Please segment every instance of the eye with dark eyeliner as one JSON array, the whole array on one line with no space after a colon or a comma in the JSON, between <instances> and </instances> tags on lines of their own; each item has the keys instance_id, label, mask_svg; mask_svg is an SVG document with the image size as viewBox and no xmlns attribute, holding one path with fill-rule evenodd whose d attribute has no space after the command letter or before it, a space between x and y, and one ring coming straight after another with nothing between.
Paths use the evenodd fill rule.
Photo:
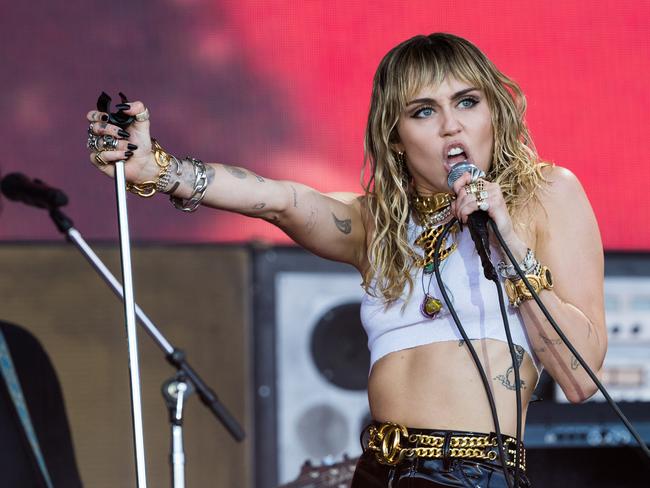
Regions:
<instances>
[{"instance_id":1,"label":"eye with dark eyeliner","mask_svg":"<svg viewBox=\"0 0 650 488\"><path fill-rule=\"evenodd\" d=\"M431 106L423 106L421 107L420 107L412 113L411 117L416 118L423 118L427 117L431 115L435 112L434 108Z\"/></svg>"},{"instance_id":2,"label":"eye with dark eyeliner","mask_svg":"<svg viewBox=\"0 0 650 488\"><path fill-rule=\"evenodd\" d=\"M465 97L459 101L458 106L461 108L471 108L480 102L479 101L478 99L474 97Z\"/></svg>"}]
</instances>

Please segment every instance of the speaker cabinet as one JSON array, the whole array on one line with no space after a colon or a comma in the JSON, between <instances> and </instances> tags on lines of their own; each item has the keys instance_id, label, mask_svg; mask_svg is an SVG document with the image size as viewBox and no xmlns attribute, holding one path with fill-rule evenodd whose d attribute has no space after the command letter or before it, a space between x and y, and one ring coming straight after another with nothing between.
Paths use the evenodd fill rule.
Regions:
<instances>
[{"instance_id":1,"label":"speaker cabinet","mask_svg":"<svg viewBox=\"0 0 650 488\"><path fill-rule=\"evenodd\" d=\"M256 292L254 315L256 348L257 464L257 488L266 488L295 479L305 459L317 463L339 460L344 454L355 456L360 454L359 433L370 418L367 401L367 381L369 362L367 338L360 324L359 307L363 292L360 275L353 268L319 259L298 249L278 248L256 251L254 261Z\"/></svg>"}]
</instances>

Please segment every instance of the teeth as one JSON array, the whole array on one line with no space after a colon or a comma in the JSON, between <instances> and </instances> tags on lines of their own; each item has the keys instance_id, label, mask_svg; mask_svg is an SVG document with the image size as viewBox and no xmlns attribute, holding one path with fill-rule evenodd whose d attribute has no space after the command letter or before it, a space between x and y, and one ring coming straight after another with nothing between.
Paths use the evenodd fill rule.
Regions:
<instances>
[{"instance_id":1,"label":"teeth","mask_svg":"<svg viewBox=\"0 0 650 488\"><path fill-rule=\"evenodd\" d=\"M459 147L454 147L448 151L448 155L449 157L456 156L462 153L463 151L463 149Z\"/></svg>"}]
</instances>

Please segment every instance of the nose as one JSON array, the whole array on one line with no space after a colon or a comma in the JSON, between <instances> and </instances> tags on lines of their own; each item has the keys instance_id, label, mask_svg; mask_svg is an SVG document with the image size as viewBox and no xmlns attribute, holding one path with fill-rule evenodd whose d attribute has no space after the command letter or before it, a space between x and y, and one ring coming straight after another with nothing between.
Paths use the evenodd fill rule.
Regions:
<instances>
[{"instance_id":1,"label":"nose","mask_svg":"<svg viewBox=\"0 0 650 488\"><path fill-rule=\"evenodd\" d=\"M441 112L442 119L440 128L441 136L448 136L456 134L462 130L462 126L455 113L448 109L446 109Z\"/></svg>"}]
</instances>

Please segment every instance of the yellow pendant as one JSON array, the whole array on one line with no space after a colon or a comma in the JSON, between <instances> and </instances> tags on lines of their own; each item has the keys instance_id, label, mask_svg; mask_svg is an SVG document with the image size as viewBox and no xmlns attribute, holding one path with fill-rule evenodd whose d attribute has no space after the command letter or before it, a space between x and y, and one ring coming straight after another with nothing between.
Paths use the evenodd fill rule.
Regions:
<instances>
[{"instance_id":1,"label":"yellow pendant","mask_svg":"<svg viewBox=\"0 0 650 488\"><path fill-rule=\"evenodd\" d=\"M435 318L442 308L442 302L438 299L427 294L426 294L420 308L423 315L428 318L432 319Z\"/></svg>"}]
</instances>

